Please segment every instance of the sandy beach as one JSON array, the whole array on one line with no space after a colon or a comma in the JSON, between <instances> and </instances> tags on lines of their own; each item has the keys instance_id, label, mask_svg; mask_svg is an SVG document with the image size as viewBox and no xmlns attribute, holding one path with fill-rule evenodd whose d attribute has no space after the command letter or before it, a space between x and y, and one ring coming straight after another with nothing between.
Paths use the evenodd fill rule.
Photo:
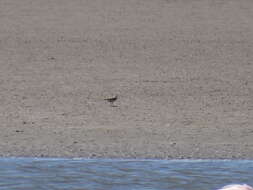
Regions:
<instances>
[{"instance_id":1,"label":"sandy beach","mask_svg":"<svg viewBox=\"0 0 253 190\"><path fill-rule=\"evenodd\" d=\"M75 157L100 158L150 158L165 159L184 158L253 159L253 1L248 0L72 0L0 0L0 156ZM117 96L117 100L111 103L104 99Z\"/></svg>"}]
</instances>

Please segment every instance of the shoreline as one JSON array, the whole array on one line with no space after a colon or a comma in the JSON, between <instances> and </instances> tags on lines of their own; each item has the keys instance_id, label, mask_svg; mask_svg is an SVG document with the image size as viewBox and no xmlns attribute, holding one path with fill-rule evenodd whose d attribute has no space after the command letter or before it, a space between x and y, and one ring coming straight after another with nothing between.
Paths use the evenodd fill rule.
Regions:
<instances>
[{"instance_id":1,"label":"shoreline","mask_svg":"<svg viewBox=\"0 0 253 190\"><path fill-rule=\"evenodd\" d=\"M75 158L71 158L65 157L67 158L57 157L0 157L0 161L6 160L9 161L15 160L20 161L27 160L27 161L31 160L38 161L82 161L98 162L97 161L109 162L113 161L122 162L163 162L190 163L197 163L216 162L230 162L252 163L253 160L251 159L141 159L135 158L137 159L133 159L115 158L117 159L111 158L85 158L81 157Z\"/></svg>"},{"instance_id":2,"label":"shoreline","mask_svg":"<svg viewBox=\"0 0 253 190\"><path fill-rule=\"evenodd\" d=\"M0 138L2 142L0 156L9 157L13 156L22 157L61 157L72 158L76 157L91 158L98 159L96 158L129 159L184 159L252 159L251 148L248 144L243 144L228 142L227 143L219 142L216 138L216 143L212 142L201 143L199 139L188 140L186 143L179 141L179 136L181 139L190 138L189 136L183 136L177 135L174 140L166 141L165 130L168 134L173 133L163 129L156 130L156 133L148 132L146 127L138 130L129 128L127 131L124 127L121 132L124 136L120 135L119 130L114 129L106 130L102 134L98 132L103 130L105 127L87 131L85 128L66 131L60 131L52 133L51 129L40 129L40 131L34 131L38 129L36 127L32 132L30 127L26 128L23 128L23 132L19 132L16 137L13 135L13 139L10 138L11 134L8 138ZM7 146L2 146L4 141ZM40 134L35 138L34 134ZM17 133L13 128L14 134ZM209 134L205 132L202 134Z\"/></svg>"}]
</instances>

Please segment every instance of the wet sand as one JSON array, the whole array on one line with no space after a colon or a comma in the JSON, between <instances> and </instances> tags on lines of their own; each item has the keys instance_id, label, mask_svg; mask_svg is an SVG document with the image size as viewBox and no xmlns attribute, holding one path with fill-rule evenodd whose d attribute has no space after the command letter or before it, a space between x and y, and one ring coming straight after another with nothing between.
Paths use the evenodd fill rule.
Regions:
<instances>
[{"instance_id":1,"label":"wet sand","mask_svg":"<svg viewBox=\"0 0 253 190\"><path fill-rule=\"evenodd\" d=\"M115 158L159 158L163 159L180 158L253 158L253 1L248 0L79 0L0 0L0 156L92 157ZM103 99L118 95L118 99L112 104Z\"/></svg>"}]
</instances>

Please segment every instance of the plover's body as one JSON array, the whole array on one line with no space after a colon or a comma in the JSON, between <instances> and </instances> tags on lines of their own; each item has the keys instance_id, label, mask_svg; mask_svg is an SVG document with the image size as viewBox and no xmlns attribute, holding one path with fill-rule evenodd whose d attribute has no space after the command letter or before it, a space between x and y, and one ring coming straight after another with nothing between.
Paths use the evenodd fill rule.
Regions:
<instances>
[{"instance_id":1,"label":"plover's body","mask_svg":"<svg viewBox=\"0 0 253 190\"><path fill-rule=\"evenodd\" d=\"M118 98L117 94L116 96L109 98L107 98L103 99L111 103L112 105Z\"/></svg>"}]
</instances>

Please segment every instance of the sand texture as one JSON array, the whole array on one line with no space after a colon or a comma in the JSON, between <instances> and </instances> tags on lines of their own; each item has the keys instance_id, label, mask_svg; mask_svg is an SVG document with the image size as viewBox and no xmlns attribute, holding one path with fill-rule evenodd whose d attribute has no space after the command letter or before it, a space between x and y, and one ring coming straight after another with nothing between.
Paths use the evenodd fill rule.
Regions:
<instances>
[{"instance_id":1,"label":"sand texture","mask_svg":"<svg viewBox=\"0 0 253 190\"><path fill-rule=\"evenodd\" d=\"M247 0L0 0L0 156L92 157L115 158L159 158L163 159L182 158L253 158L253 0ZM118 95L118 99L113 104L103 99Z\"/></svg>"}]
</instances>

